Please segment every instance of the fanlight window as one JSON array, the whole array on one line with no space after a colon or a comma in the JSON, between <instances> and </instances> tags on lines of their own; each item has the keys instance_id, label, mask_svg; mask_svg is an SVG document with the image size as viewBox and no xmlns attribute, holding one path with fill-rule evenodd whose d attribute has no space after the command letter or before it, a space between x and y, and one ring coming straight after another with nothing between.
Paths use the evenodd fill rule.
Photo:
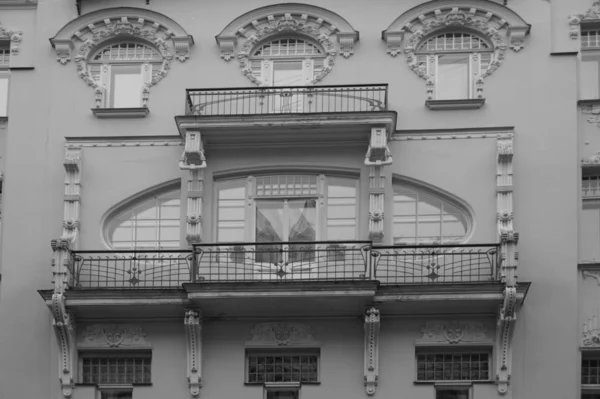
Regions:
<instances>
[{"instance_id":1,"label":"fanlight window","mask_svg":"<svg viewBox=\"0 0 600 399\"><path fill-rule=\"evenodd\" d=\"M450 244L459 243L465 240L470 228L468 213L463 207L448 198L412 184L394 184L394 243L407 245L426 244Z\"/></svg>"},{"instance_id":2,"label":"fanlight window","mask_svg":"<svg viewBox=\"0 0 600 399\"><path fill-rule=\"evenodd\" d=\"M146 106L147 92L152 80L158 76L162 68L163 58L157 50L149 45L135 42L119 42L104 47L93 54L88 61L88 66L90 74L99 87L101 98L99 104L101 108L137 108Z\"/></svg>"},{"instance_id":3,"label":"fanlight window","mask_svg":"<svg viewBox=\"0 0 600 399\"><path fill-rule=\"evenodd\" d=\"M597 29L593 30L583 30L581 33L581 48L596 48L600 47L600 30Z\"/></svg>"},{"instance_id":4,"label":"fanlight window","mask_svg":"<svg viewBox=\"0 0 600 399\"><path fill-rule=\"evenodd\" d=\"M300 86L312 84L314 76L323 71L325 59L324 51L317 43L298 38L278 38L268 42L260 44L251 52L250 63L251 70L257 79L263 86ZM299 99L291 99L294 101Z\"/></svg>"},{"instance_id":5,"label":"fanlight window","mask_svg":"<svg viewBox=\"0 0 600 399\"><path fill-rule=\"evenodd\" d=\"M181 192L176 190L149 198L123 211L108 222L108 240L112 248L125 250L142 249L167 249L180 248L180 200Z\"/></svg>"},{"instance_id":6,"label":"fanlight window","mask_svg":"<svg viewBox=\"0 0 600 399\"><path fill-rule=\"evenodd\" d=\"M487 41L470 33L454 32L441 34L426 40L417 47L416 55L418 67L425 71L430 80L431 88L428 88L430 99L444 100L459 99L469 99L478 97L481 90L477 85L482 84L481 75L489 68L493 58L493 48Z\"/></svg>"},{"instance_id":7,"label":"fanlight window","mask_svg":"<svg viewBox=\"0 0 600 399\"><path fill-rule=\"evenodd\" d=\"M262 56L266 57L283 56L295 56L318 55L323 55L322 51L314 44L304 40L298 39L277 39L260 46L253 54L254 57L258 57Z\"/></svg>"}]
</instances>

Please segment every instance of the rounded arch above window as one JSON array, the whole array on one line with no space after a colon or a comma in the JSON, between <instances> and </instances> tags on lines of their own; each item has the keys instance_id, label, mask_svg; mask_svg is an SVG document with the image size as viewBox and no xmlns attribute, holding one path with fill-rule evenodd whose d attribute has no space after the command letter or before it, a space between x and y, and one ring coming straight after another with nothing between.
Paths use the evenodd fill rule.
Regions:
<instances>
[{"instance_id":1,"label":"rounded arch above window","mask_svg":"<svg viewBox=\"0 0 600 399\"><path fill-rule=\"evenodd\" d=\"M182 27L171 19L159 13L150 10L125 7L104 9L86 14L75 19L68 23L50 40L57 53L57 59L62 65L66 64L73 58L77 65L78 75L90 86L94 89L97 108L108 107L107 80L103 81L100 75L102 71L97 71L89 67L89 63L97 53L108 46L119 48L118 43L126 46L135 43L135 48L139 45L153 49L159 55L153 55L153 61L160 63L151 74L149 68L144 69L149 74L144 78L143 87L140 91L140 98L147 98L149 88L160 81L167 75L173 58L183 61L189 58L189 50L193 42L192 36L188 35ZM148 60L139 60L140 64Z\"/></svg>"},{"instance_id":2,"label":"rounded arch above window","mask_svg":"<svg viewBox=\"0 0 600 399\"><path fill-rule=\"evenodd\" d=\"M181 223L181 190L180 181L168 183L137 194L121 202L107 212L103 222L103 237L106 244L109 248L118 250L153 249L178 249L180 245Z\"/></svg>"},{"instance_id":3,"label":"rounded arch above window","mask_svg":"<svg viewBox=\"0 0 600 399\"><path fill-rule=\"evenodd\" d=\"M354 42L358 41L359 35L346 20L334 13L325 9L307 4L285 3L260 8L247 13L237 18L228 25L216 38L221 48L221 56L226 62L234 57L234 50L240 41L240 45L237 55L243 73L253 82L260 85L267 85L268 79L263 78L266 72L262 72L262 80L257 72L257 67L252 61L255 51L263 42L281 40L283 35L293 35L294 40L312 43L322 51L323 61L320 70L315 69L314 73L310 78L308 84L316 83L325 77L332 69L335 63L335 58L338 53L347 58L353 53ZM303 59L311 55L301 55Z\"/></svg>"},{"instance_id":4,"label":"rounded arch above window","mask_svg":"<svg viewBox=\"0 0 600 399\"><path fill-rule=\"evenodd\" d=\"M502 5L488 0L467 0L458 4L450 0L437 0L425 3L408 10L396 19L382 34L382 38L386 41L389 55L395 56L401 52L405 52L407 65L420 77L427 80L428 99L441 99L436 96L435 86L440 77L438 75L438 61L435 53L425 60L416 51L428 37L454 32L468 31L478 36L490 46L490 55L482 61L476 56L461 61L464 65L460 77L464 82L465 89L460 98L483 98L483 80L497 69L503 61L508 47L517 52L523 48L525 39L531 28L517 13ZM504 37L509 37L509 44L505 42ZM476 52L481 50L470 50Z\"/></svg>"},{"instance_id":5,"label":"rounded arch above window","mask_svg":"<svg viewBox=\"0 0 600 399\"><path fill-rule=\"evenodd\" d=\"M394 176L393 183L394 198L393 231L394 244L406 245L429 244L457 244L466 242L473 235L474 225L473 211L466 202L455 196L429 184L405 177Z\"/></svg>"},{"instance_id":6,"label":"rounded arch above window","mask_svg":"<svg viewBox=\"0 0 600 399\"><path fill-rule=\"evenodd\" d=\"M105 62L123 61L146 62L162 62L163 58L159 51L154 47L142 42L128 41L118 41L120 42L111 43L98 49L92 54L88 60L89 63L96 62L102 63Z\"/></svg>"}]
</instances>

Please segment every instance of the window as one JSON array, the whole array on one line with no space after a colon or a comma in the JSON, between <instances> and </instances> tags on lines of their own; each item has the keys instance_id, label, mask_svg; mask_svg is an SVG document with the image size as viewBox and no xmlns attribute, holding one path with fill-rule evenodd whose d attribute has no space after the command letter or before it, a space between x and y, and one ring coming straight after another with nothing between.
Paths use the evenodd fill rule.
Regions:
<instances>
[{"instance_id":1,"label":"window","mask_svg":"<svg viewBox=\"0 0 600 399\"><path fill-rule=\"evenodd\" d=\"M581 390L582 392L581 399L600 399L600 355L595 353L583 352L582 355L581 380Z\"/></svg>"},{"instance_id":2,"label":"window","mask_svg":"<svg viewBox=\"0 0 600 399\"><path fill-rule=\"evenodd\" d=\"M299 242L329 240L355 240L357 236L357 183L356 179L319 175L273 175L223 181L217 184L217 238L219 242Z\"/></svg>"},{"instance_id":3,"label":"window","mask_svg":"<svg viewBox=\"0 0 600 399\"><path fill-rule=\"evenodd\" d=\"M470 33L462 32L450 32L436 35L427 39L419 45L416 50L417 63L420 68L424 69L431 80L430 98L438 100L472 99L478 97L476 83L482 72L488 69L492 60L493 46L485 40Z\"/></svg>"},{"instance_id":4,"label":"window","mask_svg":"<svg viewBox=\"0 0 600 399\"><path fill-rule=\"evenodd\" d=\"M10 56L10 42L7 40L2 40L0 43L0 117L6 117L7 115L8 102L9 78L9 71L8 71Z\"/></svg>"},{"instance_id":5,"label":"window","mask_svg":"<svg viewBox=\"0 0 600 399\"><path fill-rule=\"evenodd\" d=\"M580 79L579 86L581 99L600 99L600 93L600 29L582 29L581 36L581 46L579 70Z\"/></svg>"},{"instance_id":6,"label":"window","mask_svg":"<svg viewBox=\"0 0 600 399\"><path fill-rule=\"evenodd\" d=\"M412 184L404 183L396 183L394 187L394 212L393 227L395 244L449 244L463 242L469 233L470 227L468 212L464 207L448 198Z\"/></svg>"},{"instance_id":7,"label":"window","mask_svg":"<svg viewBox=\"0 0 600 399\"><path fill-rule=\"evenodd\" d=\"M80 367L81 383L86 384L113 385L136 384L147 384L151 383L151 353L103 353L99 352L97 353L80 353ZM107 399L112 397L106 396Z\"/></svg>"},{"instance_id":8,"label":"window","mask_svg":"<svg viewBox=\"0 0 600 399\"><path fill-rule=\"evenodd\" d=\"M102 48L92 54L88 62L88 67L91 75L100 88L102 99L99 108L137 108L145 106L144 92L151 83L153 76L160 71L163 60L162 55L154 48L147 44L136 42L118 42Z\"/></svg>"},{"instance_id":9,"label":"window","mask_svg":"<svg viewBox=\"0 0 600 399\"><path fill-rule=\"evenodd\" d=\"M436 394L435 399L469 399L470 390L470 386L462 386L464 387L456 386L449 386L442 385L440 386L436 386Z\"/></svg>"},{"instance_id":10,"label":"window","mask_svg":"<svg viewBox=\"0 0 600 399\"><path fill-rule=\"evenodd\" d=\"M586 48L600 48L600 29L585 29L587 30L582 30L581 35L581 47L585 49Z\"/></svg>"},{"instance_id":11,"label":"window","mask_svg":"<svg viewBox=\"0 0 600 399\"><path fill-rule=\"evenodd\" d=\"M312 351L301 350L303 351L268 351L262 352L252 351L248 351L246 356L247 364L246 383L288 383L292 382L307 383L319 383L319 354L318 350ZM276 397L286 398L289 396L273 396Z\"/></svg>"},{"instance_id":12,"label":"window","mask_svg":"<svg viewBox=\"0 0 600 399\"><path fill-rule=\"evenodd\" d=\"M491 354L488 352L482 352L468 351L463 352L455 350L437 351L422 350L417 352L417 381L486 381L490 380L490 362ZM449 396L449 398L455 399L455 396ZM462 396L456 397L462 399Z\"/></svg>"},{"instance_id":13,"label":"window","mask_svg":"<svg viewBox=\"0 0 600 399\"><path fill-rule=\"evenodd\" d=\"M108 222L108 241L112 248L125 250L140 249L161 249L180 248L180 202L181 192L177 190L150 197L121 212Z\"/></svg>"},{"instance_id":14,"label":"window","mask_svg":"<svg viewBox=\"0 0 600 399\"><path fill-rule=\"evenodd\" d=\"M0 68L7 68L9 67L10 55L10 41L8 40L0 40Z\"/></svg>"}]
</instances>

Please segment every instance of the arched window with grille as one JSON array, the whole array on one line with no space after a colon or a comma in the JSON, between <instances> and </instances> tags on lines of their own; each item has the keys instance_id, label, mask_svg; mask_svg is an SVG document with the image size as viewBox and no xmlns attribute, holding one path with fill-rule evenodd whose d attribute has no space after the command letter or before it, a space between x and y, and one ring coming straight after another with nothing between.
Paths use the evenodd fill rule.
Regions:
<instances>
[{"instance_id":1,"label":"arched window with grille","mask_svg":"<svg viewBox=\"0 0 600 399\"><path fill-rule=\"evenodd\" d=\"M116 250L131 250L140 249L144 250L179 249L181 229L180 216L180 203L181 191L178 189L143 197L127 204L113 213L106 222L105 227L106 240L109 246Z\"/></svg>"},{"instance_id":2,"label":"arched window with grille","mask_svg":"<svg viewBox=\"0 0 600 399\"><path fill-rule=\"evenodd\" d=\"M259 43L252 51L249 58L253 74L258 78L262 85L269 86L299 86L312 84L314 75L322 71L326 57L324 49L318 44L308 38L296 37L278 37L268 41Z\"/></svg>"},{"instance_id":3,"label":"arched window with grille","mask_svg":"<svg viewBox=\"0 0 600 399\"><path fill-rule=\"evenodd\" d=\"M444 194L427 187L418 185L411 182L398 180L394 182L394 198L393 233L394 244L407 245L432 244L451 244L462 243L471 235L472 225L472 218L470 212L464 205Z\"/></svg>"},{"instance_id":4,"label":"arched window with grille","mask_svg":"<svg viewBox=\"0 0 600 399\"><path fill-rule=\"evenodd\" d=\"M494 46L483 38L472 33L471 32L447 32L427 37L418 44L415 52L419 68L423 68L430 80L428 90L430 99L441 100L470 99L478 97L478 81L483 72L489 68L493 58Z\"/></svg>"},{"instance_id":5,"label":"arched window with grille","mask_svg":"<svg viewBox=\"0 0 600 399\"><path fill-rule=\"evenodd\" d=\"M100 91L97 95L101 97L100 108L137 108L146 106L148 88L152 81L153 77L159 73L162 67L163 57L157 49L147 43L132 41L122 41L109 44L92 53L87 62L90 74L98 86Z\"/></svg>"}]
</instances>

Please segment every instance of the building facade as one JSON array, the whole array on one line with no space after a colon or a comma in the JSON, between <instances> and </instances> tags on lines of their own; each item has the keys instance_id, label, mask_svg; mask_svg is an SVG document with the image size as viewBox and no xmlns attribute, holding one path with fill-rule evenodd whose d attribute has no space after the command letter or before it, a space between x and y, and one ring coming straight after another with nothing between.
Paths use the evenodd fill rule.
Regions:
<instances>
[{"instance_id":1,"label":"building facade","mask_svg":"<svg viewBox=\"0 0 600 399\"><path fill-rule=\"evenodd\" d=\"M600 3L589 0L506 0L360 1L324 0L307 4L257 1L204 2L152 0L1 0L0 7L0 159L2 198L0 309L0 398L283 398L364 397L428 399L553 398L600 399L600 167L599 113Z\"/></svg>"}]
</instances>

